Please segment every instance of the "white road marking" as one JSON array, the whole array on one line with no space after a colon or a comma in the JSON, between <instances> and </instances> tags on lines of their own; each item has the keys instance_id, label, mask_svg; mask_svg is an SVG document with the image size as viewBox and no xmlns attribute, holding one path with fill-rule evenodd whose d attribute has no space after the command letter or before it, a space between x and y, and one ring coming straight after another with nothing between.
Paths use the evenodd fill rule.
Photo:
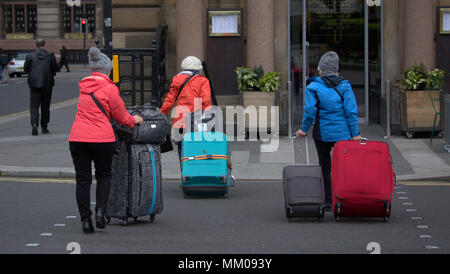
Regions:
<instances>
[{"instance_id":1,"label":"white road marking","mask_svg":"<svg viewBox=\"0 0 450 274\"><path fill-rule=\"evenodd\" d=\"M424 239L428 239L433 237L430 235L419 235L419 238Z\"/></svg>"},{"instance_id":2,"label":"white road marking","mask_svg":"<svg viewBox=\"0 0 450 274\"><path fill-rule=\"evenodd\" d=\"M405 192L397 192L397 194L408 194Z\"/></svg>"},{"instance_id":3,"label":"white road marking","mask_svg":"<svg viewBox=\"0 0 450 274\"><path fill-rule=\"evenodd\" d=\"M406 209L406 212L415 212L418 210L414 209Z\"/></svg>"},{"instance_id":4,"label":"white road marking","mask_svg":"<svg viewBox=\"0 0 450 274\"><path fill-rule=\"evenodd\" d=\"M399 197L400 200L408 200L410 198L406 197Z\"/></svg>"},{"instance_id":5,"label":"white road marking","mask_svg":"<svg viewBox=\"0 0 450 274\"><path fill-rule=\"evenodd\" d=\"M425 248L430 250L435 249L439 249L439 247L437 246L427 245L429 246L425 246Z\"/></svg>"},{"instance_id":6,"label":"white road marking","mask_svg":"<svg viewBox=\"0 0 450 274\"><path fill-rule=\"evenodd\" d=\"M417 229L427 229L431 226L425 225L419 225L418 224Z\"/></svg>"},{"instance_id":7,"label":"white road marking","mask_svg":"<svg viewBox=\"0 0 450 274\"><path fill-rule=\"evenodd\" d=\"M411 220L423 220L423 217L412 217Z\"/></svg>"},{"instance_id":8,"label":"white road marking","mask_svg":"<svg viewBox=\"0 0 450 274\"><path fill-rule=\"evenodd\" d=\"M52 233L43 233L39 235L41 236L45 236L49 237L53 235Z\"/></svg>"},{"instance_id":9,"label":"white road marking","mask_svg":"<svg viewBox=\"0 0 450 274\"><path fill-rule=\"evenodd\" d=\"M54 227L65 227L65 224L55 224Z\"/></svg>"},{"instance_id":10,"label":"white road marking","mask_svg":"<svg viewBox=\"0 0 450 274\"><path fill-rule=\"evenodd\" d=\"M411 206L414 204L412 203L403 203L404 206Z\"/></svg>"},{"instance_id":11,"label":"white road marking","mask_svg":"<svg viewBox=\"0 0 450 274\"><path fill-rule=\"evenodd\" d=\"M75 219L78 217L74 216L67 216L64 218L69 219Z\"/></svg>"},{"instance_id":12,"label":"white road marking","mask_svg":"<svg viewBox=\"0 0 450 274\"><path fill-rule=\"evenodd\" d=\"M25 245L28 247L36 247L40 245L39 243L30 243Z\"/></svg>"}]
</instances>

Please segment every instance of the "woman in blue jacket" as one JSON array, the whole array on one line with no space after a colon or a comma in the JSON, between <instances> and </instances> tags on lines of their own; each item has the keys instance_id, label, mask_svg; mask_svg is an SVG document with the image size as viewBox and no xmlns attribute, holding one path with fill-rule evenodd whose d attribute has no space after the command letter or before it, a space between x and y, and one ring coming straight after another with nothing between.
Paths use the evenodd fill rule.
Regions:
<instances>
[{"instance_id":1,"label":"woman in blue jacket","mask_svg":"<svg viewBox=\"0 0 450 274\"><path fill-rule=\"evenodd\" d=\"M350 82L339 75L339 57L337 53L330 51L323 55L319 63L318 69L320 77L313 77L309 79L310 84L306 88L304 111L302 127L296 134L299 138L304 137L313 124L313 137L321 166L325 187L326 209L331 210L332 199L331 192L331 157L330 153L334 145L337 141L348 140L361 140L358 123L357 110L357 103Z\"/></svg>"}]
</instances>

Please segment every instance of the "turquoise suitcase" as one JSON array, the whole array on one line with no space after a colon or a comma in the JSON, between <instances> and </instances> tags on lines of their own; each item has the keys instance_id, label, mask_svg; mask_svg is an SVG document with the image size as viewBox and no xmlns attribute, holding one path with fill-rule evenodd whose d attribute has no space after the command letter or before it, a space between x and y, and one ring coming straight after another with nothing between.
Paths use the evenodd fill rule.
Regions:
<instances>
[{"instance_id":1,"label":"turquoise suitcase","mask_svg":"<svg viewBox=\"0 0 450 274\"><path fill-rule=\"evenodd\" d=\"M231 180L231 171L228 166L228 159L229 155L228 148L228 141L226 135L220 132L190 132L183 137L182 144L182 170L181 187L185 196L227 196Z\"/></svg>"}]
</instances>

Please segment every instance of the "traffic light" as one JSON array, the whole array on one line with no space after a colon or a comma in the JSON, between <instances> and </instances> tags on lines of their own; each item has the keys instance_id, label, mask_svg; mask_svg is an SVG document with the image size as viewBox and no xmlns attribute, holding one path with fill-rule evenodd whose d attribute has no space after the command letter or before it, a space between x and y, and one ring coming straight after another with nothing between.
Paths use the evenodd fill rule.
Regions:
<instances>
[{"instance_id":1,"label":"traffic light","mask_svg":"<svg viewBox=\"0 0 450 274\"><path fill-rule=\"evenodd\" d=\"M81 32L82 34L86 34L87 32L87 19L83 18L81 20L80 18L81 24Z\"/></svg>"}]
</instances>

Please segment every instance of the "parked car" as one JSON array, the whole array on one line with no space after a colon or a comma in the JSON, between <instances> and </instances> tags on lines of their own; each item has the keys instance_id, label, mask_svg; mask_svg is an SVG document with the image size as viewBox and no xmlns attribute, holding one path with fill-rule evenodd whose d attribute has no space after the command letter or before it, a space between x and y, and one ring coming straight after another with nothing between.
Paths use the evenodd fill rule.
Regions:
<instances>
[{"instance_id":1,"label":"parked car","mask_svg":"<svg viewBox=\"0 0 450 274\"><path fill-rule=\"evenodd\" d=\"M21 77L23 74L27 74L24 71L24 65L26 57L28 53L18 53L8 64L6 69L9 76L11 78L15 76Z\"/></svg>"}]
</instances>

